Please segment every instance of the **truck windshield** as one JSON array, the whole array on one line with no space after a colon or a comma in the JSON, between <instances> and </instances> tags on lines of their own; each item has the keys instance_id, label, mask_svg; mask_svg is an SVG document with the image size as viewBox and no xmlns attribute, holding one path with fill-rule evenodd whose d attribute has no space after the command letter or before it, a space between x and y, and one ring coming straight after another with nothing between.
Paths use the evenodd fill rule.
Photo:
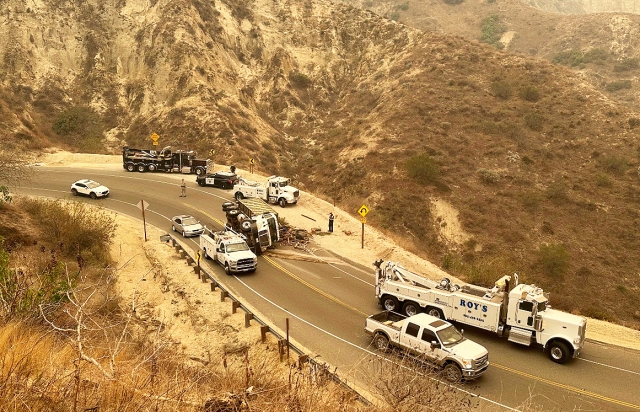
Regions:
<instances>
[{"instance_id":1,"label":"truck windshield","mask_svg":"<svg viewBox=\"0 0 640 412\"><path fill-rule=\"evenodd\" d=\"M227 252L234 252L250 250L247 244L245 243L235 243L233 244L228 244L226 248Z\"/></svg>"},{"instance_id":2,"label":"truck windshield","mask_svg":"<svg viewBox=\"0 0 640 412\"><path fill-rule=\"evenodd\" d=\"M464 338L462 334L451 325L446 328L438 331L436 333L443 345L447 347L461 342Z\"/></svg>"},{"instance_id":3,"label":"truck windshield","mask_svg":"<svg viewBox=\"0 0 640 412\"><path fill-rule=\"evenodd\" d=\"M539 302L537 306L537 311L539 312L543 312L545 311L547 306L546 302Z\"/></svg>"},{"instance_id":4,"label":"truck windshield","mask_svg":"<svg viewBox=\"0 0 640 412\"><path fill-rule=\"evenodd\" d=\"M284 181L280 181L277 183L279 187L284 187L288 186L289 181L287 180L282 180Z\"/></svg>"}]
</instances>

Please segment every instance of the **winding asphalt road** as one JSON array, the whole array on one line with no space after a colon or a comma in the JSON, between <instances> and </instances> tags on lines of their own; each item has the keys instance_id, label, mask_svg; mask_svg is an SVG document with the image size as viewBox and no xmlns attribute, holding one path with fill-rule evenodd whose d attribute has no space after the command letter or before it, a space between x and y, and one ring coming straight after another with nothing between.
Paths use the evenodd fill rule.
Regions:
<instances>
[{"instance_id":1,"label":"winding asphalt road","mask_svg":"<svg viewBox=\"0 0 640 412\"><path fill-rule=\"evenodd\" d=\"M275 326L283 330L288 318L291 337L310 350L313 356L330 364L344 377L361 382L374 381L376 377L371 368L377 356L370 344L370 338L364 332L365 316L381 311L374 296L373 266L367 268L341 261L327 251L317 250L315 262L285 259L276 255L260 257L258 270L254 274L227 276L220 266L211 266L211 271L233 294L254 307ZM487 373L475 382L459 385L460 389L473 395L486 410L517 410L533 406L543 410L570 411L623 411L640 410L640 352L603 343L587 341L581 357L561 366L547 359L542 350L513 344L490 333L467 327L464 335L489 349L491 365ZM219 205L231 197L231 193L217 189L197 187L194 175L186 176L156 173L129 173L119 167L106 170L51 167L39 167L37 177L17 188L15 193L70 199L70 183L84 177L96 180L112 189L108 199L80 199L139 219L141 214L136 205L143 198L150 206L146 213L147 222L167 231L171 231L170 216L186 213L194 215L210 228L221 228L225 217ZM180 198L179 181L183 176L188 183L187 198ZM198 249L197 239L184 239L185 246ZM279 211L283 215L296 212L293 206ZM383 359L394 360L394 354L389 354Z\"/></svg>"}]
</instances>

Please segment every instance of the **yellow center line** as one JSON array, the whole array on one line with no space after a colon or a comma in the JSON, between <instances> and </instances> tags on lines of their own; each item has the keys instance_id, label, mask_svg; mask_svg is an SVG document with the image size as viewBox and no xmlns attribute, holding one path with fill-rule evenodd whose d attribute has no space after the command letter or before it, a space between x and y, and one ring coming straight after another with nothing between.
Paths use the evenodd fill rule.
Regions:
<instances>
[{"instance_id":1,"label":"yellow center line","mask_svg":"<svg viewBox=\"0 0 640 412\"><path fill-rule=\"evenodd\" d=\"M226 224L208 213L196 207L186 203L184 203L182 204L192 209L197 211L202 214L206 216L217 223L224 227L225 225Z\"/></svg>"},{"instance_id":2,"label":"yellow center line","mask_svg":"<svg viewBox=\"0 0 640 412\"><path fill-rule=\"evenodd\" d=\"M352 306L349 305L335 297L327 293L312 285L306 281L302 279L272 259L266 256L262 256L266 261L289 276L311 289L334 302L340 305L357 313L361 314L365 317L369 315L365 313Z\"/></svg>"},{"instance_id":3,"label":"yellow center line","mask_svg":"<svg viewBox=\"0 0 640 412\"><path fill-rule=\"evenodd\" d=\"M601 400L630 408L640 410L640 405L637 405L611 398L595 393L582 389L552 381L542 378L520 371L492 362L490 365L509 372L541 382L567 390L573 392Z\"/></svg>"}]
</instances>

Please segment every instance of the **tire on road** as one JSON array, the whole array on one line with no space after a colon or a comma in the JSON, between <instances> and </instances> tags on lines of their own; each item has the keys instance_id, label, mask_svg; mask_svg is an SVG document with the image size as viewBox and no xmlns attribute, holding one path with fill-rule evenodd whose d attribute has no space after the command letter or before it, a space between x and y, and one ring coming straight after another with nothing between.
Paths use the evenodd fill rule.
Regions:
<instances>
[{"instance_id":1,"label":"tire on road","mask_svg":"<svg viewBox=\"0 0 640 412\"><path fill-rule=\"evenodd\" d=\"M126 170L129 172L134 172L136 169L135 165L132 163L127 163L125 166Z\"/></svg>"},{"instance_id":2,"label":"tire on road","mask_svg":"<svg viewBox=\"0 0 640 412\"><path fill-rule=\"evenodd\" d=\"M421 311L420 305L415 302L411 301L407 301L403 304L402 309L402 313L406 315L407 316L411 316L420 313Z\"/></svg>"},{"instance_id":3,"label":"tire on road","mask_svg":"<svg viewBox=\"0 0 640 412\"><path fill-rule=\"evenodd\" d=\"M382 333L378 333L374 336L373 343L376 349L383 352L388 350L389 348L389 340L387 336Z\"/></svg>"},{"instance_id":4,"label":"tire on road","mask_svg":"<svg viewBox=\"0 0 640 412\"><path fill-rule=\"evenodd\" d=\"M71 192L73 196L78 196L78 191L76 189L72 189Z\"/></svg>"},{"instance_id":5,"label":"tire on road","mask_svg":"<svg viewBox=\"0 0 640 412\"><path fill-rule=\"evenodd\" d=\"M438 308L434 307L427 307L425 310L426 313L437 318L441 319L445 319L443 312Z\"/></svg>"},{"instance_id":6,"label":"tire on road","mask_svg":"<svg viewBox=\"0 0 640 412\"><path fill-rule=\"evenodd\" d=\"M399 305L398 301L395 297L386 295L388 296L384 296L381 300L381 303L384 310L394 311L396 312L398 311Z\"/></svg>"},{"instance_id":7,"label":"tire on road","mask_svg":"<svg viewBox=\"0 0 640 412\"><path fill-rule=\"evenodd\" d=\"M232 274L228 263L225 263L224 268L225 272L227 275L231 275Z\"/></svg>"},{"instance_id":8,"label":"tire on road","mask_svg":"<svg viewBox=\"0 0 640 412\"><path fill-rule=\"evenodd\" d=\"M569 360L570 356L570 352L568 346L564 342L560 341L554 341L548 345L547 349L547 353L550 359L555 362L559 364L564 364Z\"/></svg>"},{"instance_id":9,"label":"tire on road","mask_svg":"<svg viewBox=\"0 0 640 412\"><path fill-rule=\"evenodd\" d=\"M462 377L462 372L460 366L454 362L450 362L445 365L442 372L444 378L448 381L452 383L457 383L461 381Z\"/></svg>"},{"instance_id":10,"label":"tire on road","mask_svg":"<svg viewBox=\"0 0 640 412\"><path fill-rule=\"evenodd\" d=\"M141 173L144 173L146 170L146 166L143 164L138 164L136 167L137 171Z\"/></svg>"},{"instance_id":11,"label":"tire on road","mask_svg":"<svg viewBox=\"0 0 640 412\"><path fill-rule=\"evenodd\" d=\"M148 165L148 171L151 172L155 172L157 168L157 167L154 163Z\"/></svg>"},{"instance_id":12,"label":"tire on road","mask_svg":"<svg viewBox=\"0 0 640 412\"><path fill-rule=\"evenodd\" d=\"M95 192L91 192L90 194L90 198L92 199L96 199L97 197L96 193Z\"/></svg>"},{"instance_id":13,"label":"tire on road","mask_svg":"<svg viewBox=\"0 0 640 412\"><path fill-rule=\"evenodd\" d=\"M240 200L244 198L244 196L241 191L240 193L239 191L234 194L234 198L237 200Z\"/></svg>"},{"instance_id":14,"label":"tire on road","mask_svg":"<svg viewBox=\"0 0 640 412\"><path fill-rule=\"evenodd\" d=\"M205 179L198 179L197 182L199 186L203 187L207 184L206 183Z\"/></svg>"},{"instance_id":15,"label":"tire on road","mask_svg":"<svg viewBox=\"0 0 640 412\"><path fill-rule=\"evenodd\" d=\"M286 200L287 199L281 198L278 200L278 204L279 202L280 207L285 208L287 204Z\"/></svg>"}]
</instances>

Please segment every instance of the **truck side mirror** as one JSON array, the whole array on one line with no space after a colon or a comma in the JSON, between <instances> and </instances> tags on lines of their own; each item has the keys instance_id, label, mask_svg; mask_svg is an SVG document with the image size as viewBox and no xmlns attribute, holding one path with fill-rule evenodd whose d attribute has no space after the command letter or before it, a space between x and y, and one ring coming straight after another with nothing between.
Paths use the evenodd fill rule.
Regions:
<instances>
[{"instance_id":1,"label":"truck side mirror","mask_svg":"<svg viewBox=\"0 0 640 412\"><path fill-rule=\"evenodd\" d=\"M432 341L430 344L430 346L431 350L432 350L439 347L439 345L436 341Z\"/></svg>"}]
</instances>

